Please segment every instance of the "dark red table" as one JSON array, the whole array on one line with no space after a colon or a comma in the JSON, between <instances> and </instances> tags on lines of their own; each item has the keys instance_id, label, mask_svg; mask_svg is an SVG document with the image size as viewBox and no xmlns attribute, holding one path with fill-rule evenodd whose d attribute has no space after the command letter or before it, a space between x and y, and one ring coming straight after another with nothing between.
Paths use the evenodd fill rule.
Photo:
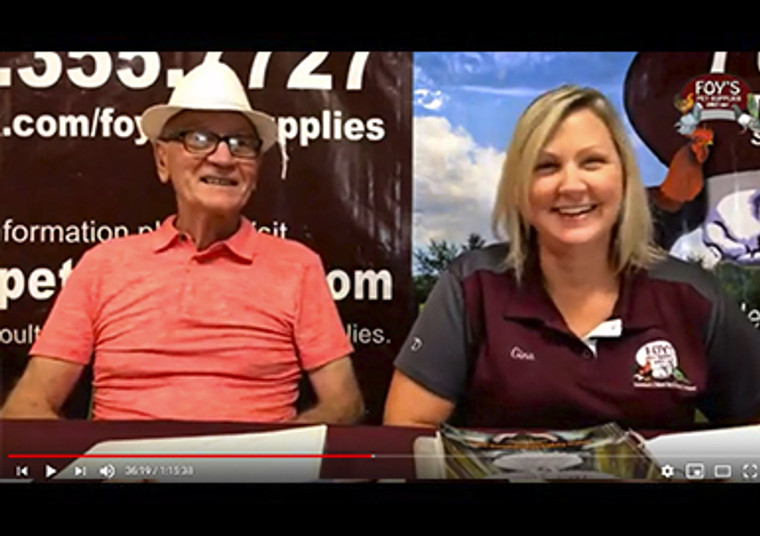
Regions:
<instances>
[{"instance_id":1,"label":"dark red table","mask_svg":"<svg viewBox=\"0 0 760 536\"><path fill-rule=\"evenodd\" d=\"M80 485L0 485L0 497L6 506L13 504L86 504L92 507L101 503L178 504L220 505L227 506L231 503L262 506L270 504L333 509L338 505L370 505L374 513L380 503L429 505L443 503L458 505L465 503L481 509L490 503L496 508L543 505L572 505L576 508L623 505L651 503L658 506L675 501L689 506L707 499L714 505L722 501L735 507L740 504L756 505L760 497L760 486L746 485L618 484L614 483L522 484L513 485L496 481L474 481L423 482L414 480L413 442L420 436L432 437L433 431L424 429L374 426L328 426L325 454L375 454L371 459L324 458L321 468L321 480L338 482L333 484L279 485L165 485L147 486L130 484L105 486L91 480ZM101 441L125 439L154 438L280 430L289 426L230 423L131 421L0 421L0 476L4 483L24 481L16 476L16 466L29 465L29 477L38 482L51 482L43 476L46 463L62 469L72 460L9 459L8 454L82 454ZM374 482L401 480L412 481L402 485L378 484Z\"/></svg>"},{"instance_id":2,"label":"dark red table","mask_svg":"<svg viewBox=\"0 0 760 536\"><path fill-rule=\"evenodd\" d=\"M55 421L1 420L0 425L0 479L17 479L16 468L22 465L28 466L29 476L37 481L44 481L45 465L62 468L73 459L9 458L8 455L82 454L98 443L107 440L172 437L281 430L291 426L238 423L185 422L169 421ZM414 479L413 441L419 436L434 436L433 430L399 427L330 425L327 433L325 454L338 455L372 454L373 458L326 458L322 460L321 478L327 480L349 480Z\"/></svg>"}]
</instances>

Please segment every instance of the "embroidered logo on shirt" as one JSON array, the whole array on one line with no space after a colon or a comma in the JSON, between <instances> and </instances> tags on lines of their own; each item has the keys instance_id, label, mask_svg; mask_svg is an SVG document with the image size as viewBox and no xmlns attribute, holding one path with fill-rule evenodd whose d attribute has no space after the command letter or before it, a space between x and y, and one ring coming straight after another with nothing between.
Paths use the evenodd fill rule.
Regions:
<instances>
[{"instance_id":1,"label":"embroidered logo on shirt","mask_svg":"<svg viewBox=\"0 0 760 536\"><path fill-rule=\"evenodd\" d=\"M689 391L695 391L696 387L689 380L678 366L677 355L674 346L667 340L657 340L645 344L636 352L633 382L634 387L645 388L674 388Z\"/></svg>"},{"instance_id":2,"label":"embroidered logo on shirt","mask_svg":"<svg viewBox=\"0 0 760 536\"><path fill-rule=\"evenodd\" d=\"M527 352L523 350L517 346L514 346L511 350L509 356L514 359L520 360L535 361L535 355L531 352Z\"/></svg>"},{"instance_id":3,"label":"embroidered logo on shirt","mask_svg":"<svg viewBox=\"0 0 760 536\"><path fill-rule=\"evenodd\" d=\"M418 337L414 337L411 346L411 351L415 352L419 350L422 346L423 345L423 341L419 338Z\"/></svg>"}]
</instances>

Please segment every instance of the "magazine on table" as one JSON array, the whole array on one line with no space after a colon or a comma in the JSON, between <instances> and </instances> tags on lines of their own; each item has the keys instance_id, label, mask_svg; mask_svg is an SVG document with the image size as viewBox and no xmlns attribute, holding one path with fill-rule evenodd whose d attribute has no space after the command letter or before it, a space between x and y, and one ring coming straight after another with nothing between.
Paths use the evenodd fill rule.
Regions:
<instances>
[{"instance_id":1,"label":"magazine on table","mask_svg":"<svg viewBox=\"0 0 760 536\"><path fill-rule=\"evenodd\" d=\"M445 455L446 478L457 479L496 479L533 481L538 480L606 480L610 479L655 480L661 479L659 467L645 446L644 440L634 432L624 430L614 422L585 429L563 431L492 433L461 429L443 424L439 431Z\"/></svg>"}]
</instances>

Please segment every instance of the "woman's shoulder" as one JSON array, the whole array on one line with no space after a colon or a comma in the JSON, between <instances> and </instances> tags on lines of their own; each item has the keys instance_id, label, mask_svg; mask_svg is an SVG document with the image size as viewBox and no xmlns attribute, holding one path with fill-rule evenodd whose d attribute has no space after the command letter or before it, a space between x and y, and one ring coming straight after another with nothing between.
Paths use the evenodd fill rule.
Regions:
<instances>
[{"instance_id":1,"label":"woman's shoulder","mask_svg":"<svg viewBox=\"0 0 760 536\"><path fill-rule=\"evenodd\" d=\"M671 255L666 255L648 268L649 277L653 279L677 283L687 284L705 296L711 299L717 298L721 292L719 283L714 274L704 268L702 265L695 261L686 261Z\"/></svg>"},{"instance_id":2,"label":"woman's shoulder","mask_svg":"<svg viewBox=\"0 0 760 536\"><path fill-rule=\"evenodd\" d=\"M506 261L509 250L509 243L496 243L484 247L466 251L453 260L446 270L460 280L470 276L479 271L487 271L495 273L504 273L508 271Z\"/></svg>"}]
</instances>

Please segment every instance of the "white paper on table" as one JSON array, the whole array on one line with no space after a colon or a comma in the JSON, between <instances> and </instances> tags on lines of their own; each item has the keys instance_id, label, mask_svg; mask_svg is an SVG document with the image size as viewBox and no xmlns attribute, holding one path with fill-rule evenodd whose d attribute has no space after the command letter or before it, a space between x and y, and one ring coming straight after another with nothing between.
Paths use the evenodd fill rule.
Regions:
<instances>
[{"instance_id":1,"label":"white paper on table","mask_svg":"<svg viewBox=\"0 0 760 536\"><path fill-rule=\"evenodd\" d=\"M418 479L446 479L444 450L440 434L441 433L437 432L435 437L418 437L414 442L413 447L415 459L415 471Z\"/></svg>"},{"instance_id":2,"label":"white paper on table","mask_svg":"<svg viewBox=\"0 0 760 536\"><path fill-rule=\"evenodd\" d=\"M661 467L668 465L674 469L676 478L693 478L699 475L699 466L704 467L704 479L720 478L727 471L731 474L725 480L752 482L760 482L760 424L712 430L667 434L646 441L646 447Z\"/></svg>"},{"instance_id":3,"label":"white paper on table","mask_svg":"<svg viewBox=\"0 0 760 536\"><path fill-rule=\"evenodd\" d=\"M322 457L309 455L323 455L327 430L327 426L319 425L267 432L153 439L119 440L101 442L89 450L85 455L167 454L166 458L117 457L99 458L79 458L54 477L58 479L75 480L150 481L180 483L213 482L217 483L234 482L305 482L319 480ZM207 457L183 457L178 454L201 455L307 455L303 457Z\"/></svg>"}]
</instances>

